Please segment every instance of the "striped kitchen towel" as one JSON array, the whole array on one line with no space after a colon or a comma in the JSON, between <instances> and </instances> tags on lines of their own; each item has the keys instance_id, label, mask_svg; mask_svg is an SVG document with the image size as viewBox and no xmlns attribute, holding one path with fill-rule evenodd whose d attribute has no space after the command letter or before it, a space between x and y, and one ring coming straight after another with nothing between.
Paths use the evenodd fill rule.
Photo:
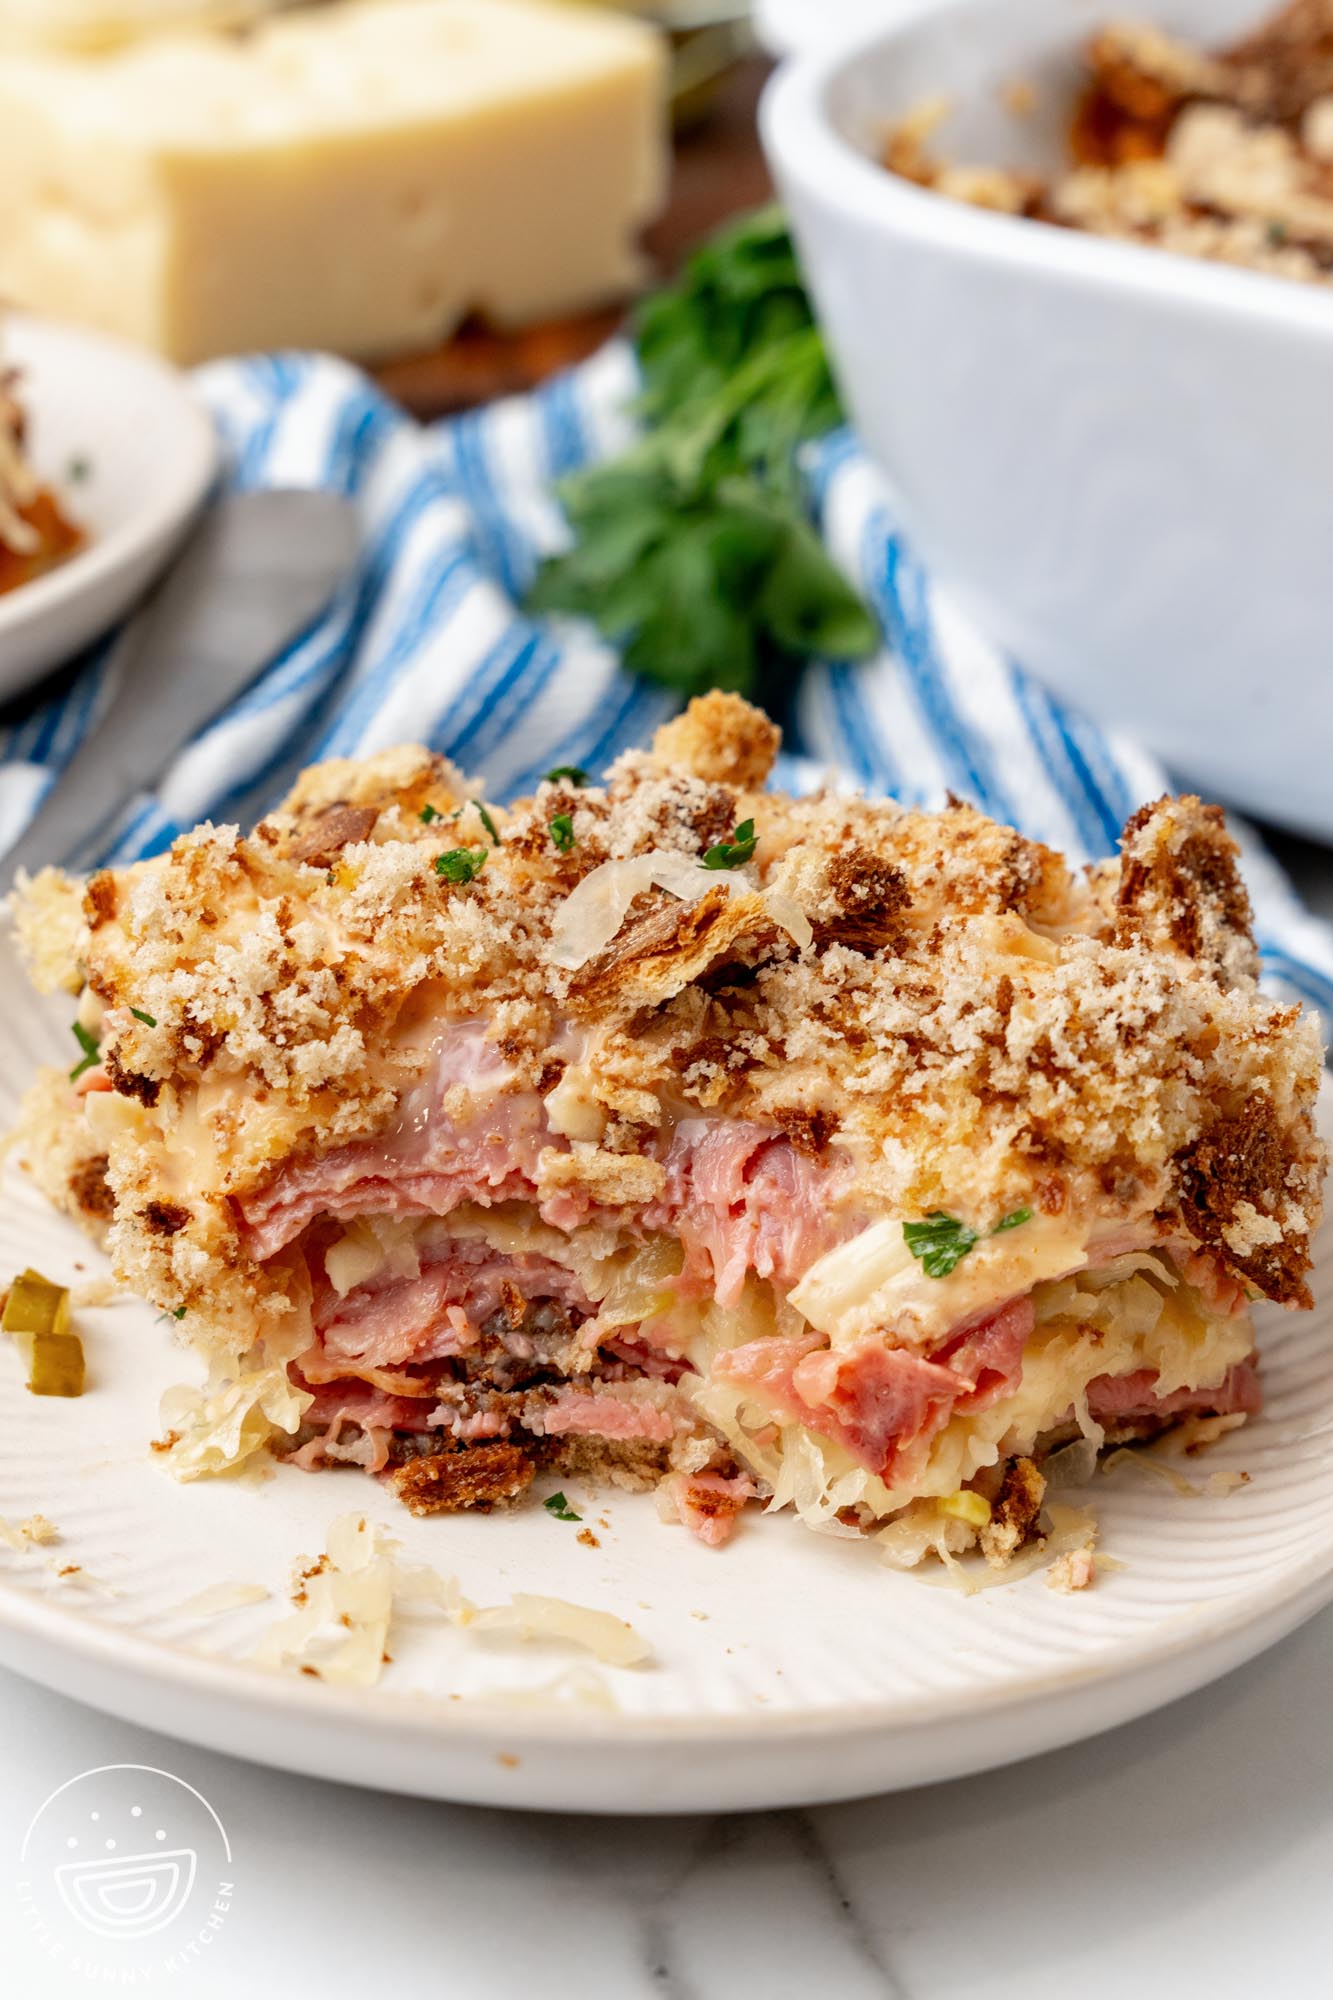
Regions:
<instances>
[{"instance_id":1,"label":"striped kitchen towel","mask_svg":"<svg viewBox=\"0 0 1333 2000\"><path fill-rule=\"evenodd\" d=\"M580 622L530 619L518 607L539 556L562 545L566 532L553 483L580 464L618 449L633 435L634 356L621 342L536 393L422 428L351 367L326 356L276 355L212 364L196 379L225 439L226 478L238 489L275 484L331 487L355 498L363 528L359 565L324 617L176 758L153 796L135 799L86 863L155 853L199 818L248 823L273 804L306 762L421 739L482 778L498 801L528 791L547 767L570 762L598 772L626 747L643 742L677 704L669 691L626 675L611 648ZM929 805L951 790L1080 861L1108 854L1126 816L1168 787L1167 774L1140 748L1059 704L966 622L901 538L885 488L848 432L810 451L809 501L833 553L866 592L884 628L884 650L866 663L817 662L805 675L779 782L804 788L833 768L840 780ZM95 714L107 656L105 645L72 667L0 732L0 848L14 839ZM1259 842L1241 827L1268 980L1333 1014L1333 931L1304 911Z\"/></svg>"}]
</instances>

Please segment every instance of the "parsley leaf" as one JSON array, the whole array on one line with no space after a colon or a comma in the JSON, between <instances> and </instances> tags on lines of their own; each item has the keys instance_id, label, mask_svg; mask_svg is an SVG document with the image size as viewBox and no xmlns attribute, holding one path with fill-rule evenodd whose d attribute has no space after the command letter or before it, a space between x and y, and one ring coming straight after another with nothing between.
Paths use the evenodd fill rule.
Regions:
<instances>
[{"instance_id":1,"label":"parsley leaf","mask_svg":"<svg viewBox=\"0 0 1333 2000\"><path fill-rule=\"evenodd\" d=\"M958 1218L939 1210L931 1212L923 1221L903 1223L903 1237L911 1254L921 1262L925 1276L940 1279L947 1277L979 1241L978 1235Z\"/></svg>"},{"instance_id":2,"label":"parsley leaf","mask_svg":"<svg viewBox=\"0 0 1333 2000\"><path fill-rule=\"evenodd\" d=\"M496 845L503 844L493 819L486 805L481 800L472 800L484 828L492 841Z\"/></svg>"},{"instance_id":3,"label":"parsley leaf","mask_svg":"<svg viewBox=\"0 0 1333 2000\"><path fill-rule=\"evenodd\" d=\"M174 1309L164 1309L157 1314L158 1322L165 1321L182 1321L186 1315L186 1307L182 1305Z\"/></svg>"},{"instance_id":4,"label":"parsley leaf","mask_svg":"<svg viewBox=\"0 0 1333 2000\"><path fill-rule=\"evenodd\" d=\"M585 788L590 782L588 773L580 767L568 765L554 767L544 774L544 782L554 783L567 782L577 789Z\"/></svg>"},{"instance_id":5,"label":"parsley leaf","mask_svg":"<svg viewBox=\"0 0 1333 2000\"><path fill-rule=\"evenodd\" d=\"M947 1211L932 1211L923 1221L903 1223L904 1239L912 1255L920 1261L926 1275L933 1278L946 1278L983 1237ZM1032 1209L1021 1207L1004 1216L986 1235L995 1236L1032 1220Z\"/></svg>"},{"instance_id":6,"label":"parsley leaf","mask_svg":"<svg viewBox=\"0 0 1333 2000\"><path fill-rule=\"evenodd\" d=\"M437 874L453 883L462 884L473 881L485 865L489 850L482 847L469 847L450 850L436 857L434 867Z\"/></svg>"},{"instance_id":7,"label":"parsley leaf","mask_svg":"<svg viewBox=\"0 0 1333 2000\"><path fill-rule=\"evenodd\" d=\"M560 1521L577 1522L582 1521L582 1516L570 1507L562 1491L551 1495L543 1503L545 1509Z\"/></svg>"},{"instance_id":8,"label":"parsley leaf","mask_svg":"<svg viewBox=\"0 0 1333 2000\"><path fill-rule=\"evenodd\" d=\"M549 833L554 844L561 853L568 853L576 845L571 815L563 813L554 816L549 823Z\"/></svg>"},{"instance_id":9,"label":"parsley leaf","mask_svg":"<svg viewBox=\"0 0 1333 2000\"><path fill-rule=\"evenodd\" d=\"M422 823L429 824L444 817L441 813L433 804L427 803L420 811L419 818Z\"/></svg>"},{"instance_id":10,"label":"parsley leaf","mask_svg":"<svg viewBox=\"0 0 1333 2000\"><path fill-rule=\"evenodd\" d=\"M149 1013L136 1007L131 1007L129 1011L134 1018L150 1028L155 1028L157 1024L156 1018Z\"/></svg>"},{"instance_id":11,"label":"parsley leaf","mask_svg":"<svg viewBox=\"0 0 1333 2000\"><path fill-rule=\"evenodd\" d=\"M829 558L804 511L797 463L799 447L841 422L840 406L782 212L774 207L742 219L696 252L678 281L640 306L634 326L644 386L639 408L647 429L622 455L576 472L559 489L573 534L573 547L542 565L528 598L530 609L587 615L620 647L626 667L688 695L714 687L766 696L773 707L803 660L813 655L863 658L879 645L879 631L868 609Z\"/></svg>"},{"instance_id":12,"label":"parsley leaf","mask_svg":"<svg viewBox=\"0 0 1333 2000\"><path fill-rule=\"evenodd\" d=\"M720 841L707 849L701 860L701 867L713 870L732 869L745 864L753 857L757 842L753 819L748 819L735 827L730 841Z\"/></svg>"},{"instance_id":13,"label":"parsley leaf","mask_svg":"<svg viewBox=\"0 0 1333 2000\"><path fill-rule=\"evenodd\" d=\"M72 1031L83 1053L82 1058L69 1072L69 1081L75 1081L91 1068L97 1065L100 1059L100 1046L98 1040L77 1020L72 1023Z\"/></svg>"}]
</instances>

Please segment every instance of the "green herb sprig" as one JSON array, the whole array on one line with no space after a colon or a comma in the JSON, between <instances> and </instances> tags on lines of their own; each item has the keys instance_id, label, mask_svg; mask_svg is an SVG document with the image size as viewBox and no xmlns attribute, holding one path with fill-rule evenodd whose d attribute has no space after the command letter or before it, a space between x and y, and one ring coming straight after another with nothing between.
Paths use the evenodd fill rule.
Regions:
<instances>
[{"instance_id":1,"label":"green herb sprig","mask_svg":"<svg viewBox=\"0 0 1333 2000\"><path fill-rule=\"evenodd\" d=\"M586 788L590 782L588 773L581 767L571 765L555 766L544 774L544 782L553 783L567 782L576 789Z\"/></svg>"},{"instance_id":2,"label":"green herb sprig","mask_svg":"<svg viewBox=\"0 0 1333 2000\"><path fill-rule=\"evenodd\" d=\"M929 1213L923 1221L903 1223L903 1235L909 1251L922 1264L924 1275L938 1280L949 1276L966 1255L982 1240L982 1232L976 1231L948 1212L936 1210ZM1031 1220L1031 1208L1018 1208L1003 1218L986 1234L997 1235Z\"/></svg>"},{"instance_id":3,"label":"green herb sprig","mask_svg":"<svg viewBox=\"0 0 1333 2000\"><path fill-rule=\"evenodd\" d=\"M720 841L709 847L702 857L700 865L709 870L730 870L748 863L753 857L757 843L754 819L748 819L736 826L729 841Z\"/></svg>"},{"instance_id":4,"label":"green herb sprig","mask_svg":"<svg viewBox=\"0 0 1333 2000\"><path fill-rule=\"evenodd\" d=\"M582 1521L582 1516L571 1508L563 1491L550 1495L543 1503L544 1508L555 1518L562 1521L577 1522Z\"/></svg>"},{"instance_id":5,"label":"green herb sprig","mask_svg":"<svg viewBox=\"0 0 1333 2000\"><path fill-rule=\"evenodd\" d=\"M82 1052L82 1059L69 1071L69 1081L76 1081L89 1069L96 1066L100 1060L100 1045L98 1039L77 1020L71 1024L74 1036Z\"/></svg>"},{"instance_id":6,"label":"green herb sprig","mask_svg":"<svg viewBox=\"0 0 1333 2000\"><path fill-rule=\"evenodd\" d=\"M567 813L556 814L550 821L548 829L552 842L560 853L568 853L575 846L575 837L571 815Z\"/></svg>"},{"instance_id":7,"label":"green herb sprig","mask_svg":"<svg viewBox=\"0 0 1333 2000\"><path fill-rule=\"evenodd\" d=\"M638 407L647 429L621 456L574 474L559 489L574 538L570 550L544 563L528 596L530 609L587 615L618 644L629 669L689 695L714 687L763 696L775 707L800 664L811 655L864 658L880 641L872 615L828 556L803 510L797 462L798 447L835 427L843 417L782 211L769 207L728 228L696 253L677 282L640 306L634 329L644 386Z\"/></svg>"},{"instance_id":8,"label":"green herb sprig","mask_svg":"<svg viewBox=\"0 0 1333 2000\"><path fill-rule=\"evenodd\" d=\"M490 850L484 847L465 847L446 851L435 858L434 867L437 874L452 883L459 884L469 883L477 877L485 865Z\"/></svg>"}]
</instances>

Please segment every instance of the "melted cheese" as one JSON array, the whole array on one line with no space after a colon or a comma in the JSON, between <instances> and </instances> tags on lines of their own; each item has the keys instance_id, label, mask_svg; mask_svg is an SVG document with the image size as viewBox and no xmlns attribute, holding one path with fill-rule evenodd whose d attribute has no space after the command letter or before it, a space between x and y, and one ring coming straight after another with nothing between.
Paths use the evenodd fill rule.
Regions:
<instances>
[{"instance_id":1,"label":"melted cheese","mask_svg":"<svg viewBox=\"0 0 1333 2000\"><path fill-rule=\"evenodd\" d=\"M978 1242L945 1278L931 1278L906 1244L901 1217L884 1218L818 1259L790 1294L790 1301L812 1326L829 1337L834 1346L849 1346L874 1333L890 1329L899 1345L934 1345L953 1328L1008 1300L1028 1293L1039 1283L1085 1267L1090 1229L1085 1222L1036 1214L1028 1222Z\"/></svg>"}]
</instances>

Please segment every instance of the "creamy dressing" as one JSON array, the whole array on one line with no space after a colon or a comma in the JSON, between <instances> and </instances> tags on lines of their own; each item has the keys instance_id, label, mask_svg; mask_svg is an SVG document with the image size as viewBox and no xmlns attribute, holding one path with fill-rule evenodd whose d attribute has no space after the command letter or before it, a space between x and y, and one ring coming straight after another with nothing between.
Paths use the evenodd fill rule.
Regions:
<instances>
[{"instance_id":1,"label":"creamy dressing","mask_svg":"<svg viewBox=\"0 0 1333 2000\"><path fill-rule=\"evenodd\" d=\"M599 1141L604 1131L608 1114L599 1099L597 1079L590 1066L570 1063L560 1081L544 1098L547 1122L553 1133L577 1141Z\"/></svg>"}]
</instances>

